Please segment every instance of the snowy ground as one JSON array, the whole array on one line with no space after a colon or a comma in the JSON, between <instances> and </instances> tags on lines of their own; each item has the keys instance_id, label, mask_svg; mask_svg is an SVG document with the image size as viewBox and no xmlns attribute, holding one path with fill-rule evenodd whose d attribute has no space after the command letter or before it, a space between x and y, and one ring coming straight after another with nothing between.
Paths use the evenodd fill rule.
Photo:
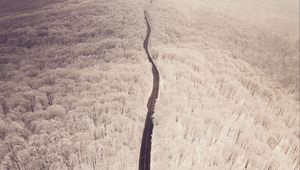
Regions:
<instances>
[{"instance_id":1,"label":"snowy ground","mask_svg":"<svg viewBox=\"0 0 300 170\"><path fill-rule=\"evenodd\" d=\"M154 1L152 7L149 11L153 27L152 47L161 76L161 87L159 101L156 108L153 143L152 167L156 170L165 169L188 169L192 170L205 169L299 169L299 57L298 6L296 1L237 1L230 0L218 1L201 1L161 0Z\"/></svg>"},{"instance_id":2,"label":"snowy ground","mask_svg":"<svg viewBox=\"0 0 300 170\"><path fill-rule=\"evenodd\" d=\"M143 11L147 6L152 27L150 49L161 74L160 93L154 117L154 128L151 166L153 170L245 169L282 170L299 170L299 0L153 0L152 5L142 0L57 0L53 1L41 0L34 5L32 0L0 0L0 169L66 169L87 170L91 169L128 170L138 169L138 159L143 127L147 111L146 104L152 88L151 66L143 49L143 43L146 33Z\"/></svg>"},{"instance_id":3,"label":"snowy ground","mask_svg":"<svg viewBox=\"0 0 300 170\"><path fill-rule=\"evenodd\" d=\"M152 79L151 68L143 48L143 43L146 27L144 23L143 6L140 1L97 1L89 0L83 1L72 0L48 5L37 8L20 10L16 13L10 13L0 18L0 139L0 169L20 169L24 170L51 169L56 170L61 169L136 169L138 165L140 143L145 117L147 112L146 103L151 90Z\"/></svg>"}]
</instances>

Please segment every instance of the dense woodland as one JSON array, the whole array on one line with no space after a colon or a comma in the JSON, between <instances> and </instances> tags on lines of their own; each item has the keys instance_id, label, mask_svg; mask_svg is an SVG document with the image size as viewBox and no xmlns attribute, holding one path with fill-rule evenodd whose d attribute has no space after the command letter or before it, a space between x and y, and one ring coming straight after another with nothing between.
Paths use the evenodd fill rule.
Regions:
<instances>
[{"instance_id":1,"label":"dense woodland","mask_svg":"<svg viewBox=\"0 0 300 170\"><path fill-rule=\"evenodd\" d=\"M38 170L39 169L133 169L137 166L140 141L146 110L147 97L150 93L151 87L151 70L142 46L145 29L142 6L138 1L70 1L52 4L36 9L20 11L1 17L0 22L0 134L0 169Z\"/></svg>"},{"instance_id":2,"label":"dense woodland","mask_svg":"<svg viewBox=\"0 0 300 170\"><path fill-rule=\"evenodd\" d=\"M192 0L187 3L183 0L164 0L160 1L154 1L150 11L153 28L152 43L152 52L155 56L162 79L159 100L154 117L155 123L153 142L153 169L191 170L206 169L251 169L276 170L299 169L299 47L299 7L298 2L293 0L285 1L234 1L230 0L218 1L200 1Z\"/></svg>"},{"instance_id":3,"label":"dense woodland","mask_svg":"<svg viewBox=\"0 0 300 170\"><path fill-rule=\"evenodd\" d=\"M132 170L138 168L138 158L144 123L147 111L146 105L152 86L151 66L143 49L143 43L146 33L143 10L147 7L152 28L150 43L150 49L161 76L159 97L155 109L152 145L151 170L207 170L232 169L295 170L299 169L299 4L296 0L208 0L153 0L151 5L147 1L133 0L126 1L120 0L40 0L37 4L30 0L0 0L0 170L38 170L42 169L57 170Z\"/></svg>"}]
</instances>

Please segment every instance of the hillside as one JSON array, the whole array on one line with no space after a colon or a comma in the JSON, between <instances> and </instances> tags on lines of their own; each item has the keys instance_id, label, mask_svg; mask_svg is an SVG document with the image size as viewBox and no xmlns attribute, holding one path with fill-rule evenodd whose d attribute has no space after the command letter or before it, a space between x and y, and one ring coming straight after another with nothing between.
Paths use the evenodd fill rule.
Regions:
<instances>
[{"instance_id":1,"label":"hillside","mask_svg":"<svg viewBox=\"0 0 300 170\"><path fill-rule=\"evenodd\" d=\"M152 169L192 169L273 169L279 169L283 170L299 168L299 28L299 6L297 1L238 1L229 0L219 1L200 1L192 0L188 2L181 0L163 0L154 2L149 11L153 27L152 44L152 52L155 56L162 79L159 100L154 117L154 129L152 163Z\"/></svg>"},{"instance_id":2,"label":"hillside","mask_svg":"<svg viewBox=\"0 0 300 170\"><path fill-rule=\"evenodd\" d=\"M133 170L139 168L139 156L147 110L152 114L153 128L151 158L151 170L211 170L228 169L296 170L300 168L299 149L299 26L299 2L295 0L154 0L147 1L135 0L120 0L38 0L0 0L0 169L35 170L43 169L56 170ZM155 84L154 65L160 75L158 101L151 97L151 91ZM146 33L149 37L149 52L154 61L148 60L149 54L145 52ZM151 25L151 36L145 18L145 10Z\"/></svg>"},{"instance_id":3,"label":"hillside","mask_svg":"<svg viewBox=\"0 0 300 170\"><path fill-rule=\"evenodd\" d=\"M88 0L84 1L70 0L60 3L53 3L16 12L1 16L0 23L0 104L0 169L24 169L28 170L43 169L135 169L138 165L138 156L143 125L145 117L147 98L151 90L151 68L144 52L142 44L146 30L144 20L142 4L138 1L98 1Z\"/></svg>"}]
</instances>

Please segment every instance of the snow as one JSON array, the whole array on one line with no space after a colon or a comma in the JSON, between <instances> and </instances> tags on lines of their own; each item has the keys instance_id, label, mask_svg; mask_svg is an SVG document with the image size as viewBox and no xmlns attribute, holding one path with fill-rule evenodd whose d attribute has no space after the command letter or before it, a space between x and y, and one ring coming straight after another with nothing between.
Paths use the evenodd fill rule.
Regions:
<instances>
[{"instance_id":1,"label":"snow","mask_svg":"<svg viewBox=\"0 0 300 170\"><path fill-rule=\"evenodd\" d=\"M133 0L126 1L118 0L111 1L83 0L50 1L44 0L36 4L18 5L11 5L13 1L0 1L0 169L65 169L86 170L95 169L130 170L138 168L138 159L143 127L147 112L147 101L152 88L151 66L143 49L143 43L146 33L144 11L147 7L152 29L150 40L150 50L160 73L160 90L154 113L154 129L152 143L151 170L162 170L265 169L280 170L299 169L299 0L153 0L152 4L147 1ZM27 0L22 3L32 2Z\"/></svg>"},{"instance_id":2,"label":"snow","mask_svg":"<svg viewBox=\"0 0 300 170\"><path fill-rule=\"evenodd\" d=\"M152 164L153 169L245 169L297 169L299 165L299 102L297 98L299 93L299 59L294 63L295 57L299 55L296 45L295 35L300 35L297 28L298 18L297 13L299 9L293 6L297 2L291 1L282 8L283 1L270 2L234 1L230 0L218 1L177 1L167 0L165 1L154 1L149 14L153 25L152 50L156 57L163 83L160 93L160 101L156 107L156 112L154 116L155 126L154 130ZM288 49L281 49L293 52L277 51L277 44L284 44ZM269 25L281 22L288 24L283 27L274 27ZM287 93L287 88L295 88L294 93ZM279 67L284 61L289 63L289 66ZM274 23L265 21L274 19ZM292 142L287 145L286 140Z\"/></svg>"}]
</instances>

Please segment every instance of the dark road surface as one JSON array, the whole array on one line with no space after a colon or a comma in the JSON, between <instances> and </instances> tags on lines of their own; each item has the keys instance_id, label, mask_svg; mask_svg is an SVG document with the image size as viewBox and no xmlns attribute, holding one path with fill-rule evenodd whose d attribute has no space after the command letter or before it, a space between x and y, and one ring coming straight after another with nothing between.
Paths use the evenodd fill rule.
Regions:
<instances>
[{"instance_id":1,"label":"dark road surface","mask_svg":"<svg viewBox=\"0 0 300 170\"><path fill-rule=\"evenodd\" d=\"M139 170L150 170L151 152L151 143L153 127L153 123L152 116L154 113L154 108L157 97L158 99L159 85L159 73L157 68L155 64L152 59L151 55L149 51L149 40L151 32L151 26L149 20L148 21L147 11L144 11L145 19L147 26L147 33L146 37L144 41L144 46L143 46L148 57L149 62L152 64L153 84L152 92L150 97L149 97L147 105L148 111L145 123L143 135L141 145L139 163Z\"/></svg>"}]
</instances>

